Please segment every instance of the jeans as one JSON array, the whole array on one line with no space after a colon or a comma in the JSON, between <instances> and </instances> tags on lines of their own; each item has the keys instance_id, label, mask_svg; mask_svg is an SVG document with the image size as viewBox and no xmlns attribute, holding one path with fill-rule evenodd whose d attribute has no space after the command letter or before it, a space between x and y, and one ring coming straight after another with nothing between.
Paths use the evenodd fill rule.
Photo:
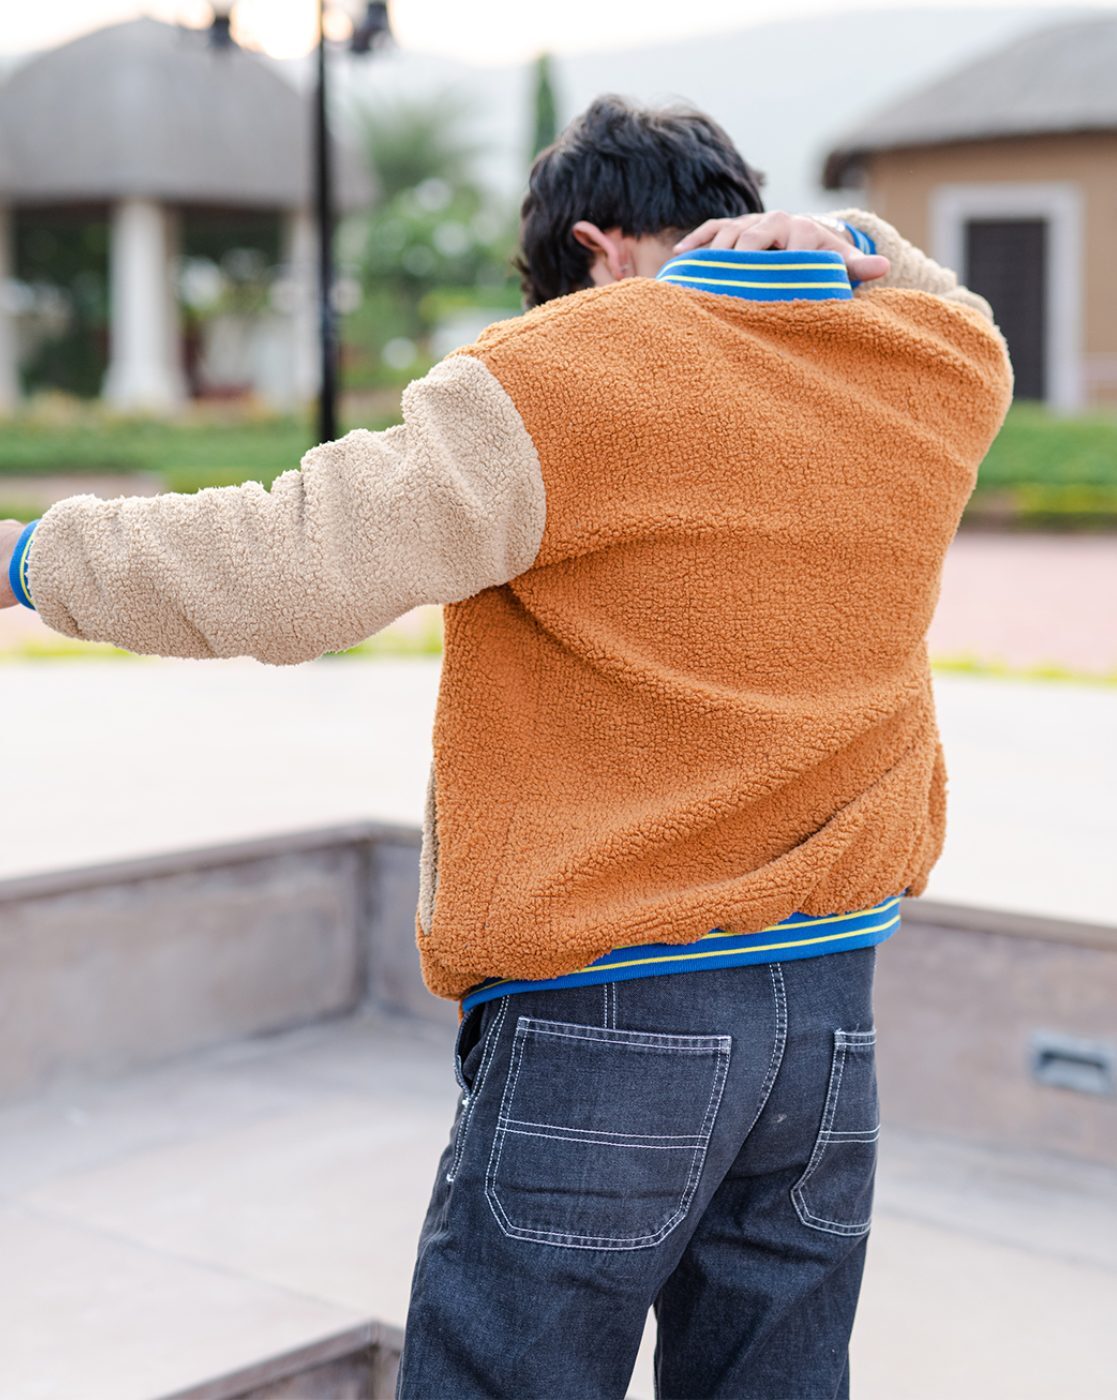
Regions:
<instances>
[{"instance_id":1,"label":"jeans","mask_svg":"<svg viewBox=\"0 0 1117 1400\"><path fill-rule=\"evenodd\" d=\"M462 1091L419 1241L397 1391L400 1400L623 1400L650 1306L657 1316L656 1387L659 1400L834 1400L849 1394L848 1343L860 1287L871 1214L879 1125L872 998L875 947L792 961L502 996L472 1008L459 1024L453 1064Z\"/></svg>"}]
</instances>

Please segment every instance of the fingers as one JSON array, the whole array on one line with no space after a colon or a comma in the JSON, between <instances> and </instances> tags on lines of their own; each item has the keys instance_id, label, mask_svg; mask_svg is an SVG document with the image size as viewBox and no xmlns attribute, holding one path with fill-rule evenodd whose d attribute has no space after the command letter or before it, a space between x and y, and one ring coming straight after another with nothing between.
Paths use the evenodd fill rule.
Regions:
<instances>
[{"instance_id":1,"label":"fingers","mask_svg":"<svg viewBox=\"0 0 1117 1400\"><path fill-rule=\"evenodd\" d=\"M675 244L672 251L677 255L702 247L727 250L757 251L771 249L810 249L842 246L842 240L807 216L794 216L785 211L769 211L764 213L707 220Z\"/></svg>"},{"instance_id":2,"label":"fingers","mask_svg":"<svg viewBox=\"0 0 1117 1400\"><path fill-rule=\"evenodd\" d=\"M853 248L851 255L846 258L847 271L852 279L864 282L872 281L888 274L891 265L888 258L879 254L870 255L862 254Z\"/></svg>"},{"instance_id":3,"label":"fingers","mask_svg":"<svg viewBox=\"0 0 1117 1400\"><path fill-rule=\"evenodd\" d=\"M774 249L795 250L831 250L841 254L851 279L864 283L879 279L888 273L891 265L886 257L863 253L845 237L808 216L794 216L785 211L770 211L762 214L707 220L676 244L673 251L678 255L702 247L714 250L761 251Z\"/></svg>"},{"instance_id":4,"label":"fingers","mask_svg":"<svg viewBox=\"0 0 1117 1400\"><path fill-rule=\"evenodd\" d=\"M748 231L739 229L734 221L726 221L725 225L717 231L707 246L713 249L734 249L742 247L755 246L747 241L750 235Z\"/></svg>"},{"instance_id":5,"label":"fingers","mask_svg":"<svg viewBox=\"0 0 1117 1400\"><path fill-rule=\"evenodd\" d=\"M674 245L673 252L680 255L698 248L717 250L760 251L775 249L812 251L821 249L838 252L842 256L851 279L862 282L872 281L886 275L891 267L888 259L880 255L865 255L847 238L808 216L796 216L784 211L769 211L764 213L707 220Z\"/></svg>"},{"instance_id":6,"label":"fingers","mask_svg":"<svg viewBox=\"0 0 1117 1400\"><path fill-rule=\"evenodd\" d=\"M672 251L676 253L683 253L698 247L705 246L723 226L737 221L729 219L708 219L675 244Z\"/></svg>"}]
</instances>

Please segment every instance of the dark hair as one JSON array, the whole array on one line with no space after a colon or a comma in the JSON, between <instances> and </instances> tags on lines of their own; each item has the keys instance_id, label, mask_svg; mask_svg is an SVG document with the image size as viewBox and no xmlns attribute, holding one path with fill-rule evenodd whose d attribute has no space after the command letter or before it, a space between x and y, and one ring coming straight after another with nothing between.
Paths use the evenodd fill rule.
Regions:
<instances>
[{"instance_id":1,"label":"dark hair","mask_svg":"<svg viewBox=\"0 0 1117 1400\"><path fill-rule=\"evenodd\" d=\"M527 307L590 286L591 253L571 235L573 223L584 218L604 229L618 227L628 236L688 231L707 219L763 211L760 187L765 177L746 163L722 128L700 112L681 106L658 109L639 108L620 96L599 96L534 162L521 212L521 252L516 261Z\"/></svg>"}]
</instances>

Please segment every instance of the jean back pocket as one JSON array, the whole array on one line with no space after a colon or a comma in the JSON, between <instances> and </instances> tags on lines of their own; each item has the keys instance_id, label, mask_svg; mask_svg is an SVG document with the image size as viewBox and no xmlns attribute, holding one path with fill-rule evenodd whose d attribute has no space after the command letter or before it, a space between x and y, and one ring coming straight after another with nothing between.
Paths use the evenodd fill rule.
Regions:
<instances>
[{"instance_id":1,"label":"jean back pocket","mask_svg":"<svg viewBox=\"0 0 1117 1400\"><path fill-rule=\"evenodd\" d=\"M519 1016L486 1178L485 1195L502 1231L508 1236L558 1246L606 1249L632 1249L658 1245L685 1216L696 1190L727 1075L731 1037L651 1033Z\"/></svg>"},{"instance_id":2,"label":"jean back pocket","mask_svg":"<svg viewBox=\"0 0 1117 1400\"><path fill-rule=\"evenodd\" d=\"M876 1030L848 1031L835 1030L830 1077L821 1125L809 1163L790 1193L799 1221L813 1228L840 1235L855 1236L867 1233L871 1225L873 1192L880 1124L875 1055Z\"/></svg>"}]
</instances>

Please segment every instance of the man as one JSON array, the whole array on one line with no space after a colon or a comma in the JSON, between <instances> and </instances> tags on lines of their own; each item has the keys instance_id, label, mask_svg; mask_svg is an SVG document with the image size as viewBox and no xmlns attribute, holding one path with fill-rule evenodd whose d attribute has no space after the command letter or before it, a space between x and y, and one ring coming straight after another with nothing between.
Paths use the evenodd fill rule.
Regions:
<instances>
[{"instance_id":1,"label":"man","mask_svg":"<svg viewBox=\"0 0 1117 1400\"><path fill-rule=\"evenodd\" d=\"M603 98L536 161L524 210L522 268L530 314L491 328L404 393L403 426L322 445L275 483L140 500L61 502L34 528L7 527L13 591L62 632L153 653L295 662L356 642L420 601L446 603L446 644L425 821L416 936L426 985L461 1004L454 1067L462 1092L420 1240L398 1394L403 1397L623 1397L649 1307L658 1315L657 1372L661 1397L834 1397L848 1394L847 1349L869 1233L878 1123L871 991L876 946L898 927L900 894L920 894L944 839L944 780L925 645L945 550L1011 394L1009 362L986 305L877 218L854 210L830 221L763 213L757 178L717 126L693 112L646 112Z\"/></svg>"}]
</instances>

